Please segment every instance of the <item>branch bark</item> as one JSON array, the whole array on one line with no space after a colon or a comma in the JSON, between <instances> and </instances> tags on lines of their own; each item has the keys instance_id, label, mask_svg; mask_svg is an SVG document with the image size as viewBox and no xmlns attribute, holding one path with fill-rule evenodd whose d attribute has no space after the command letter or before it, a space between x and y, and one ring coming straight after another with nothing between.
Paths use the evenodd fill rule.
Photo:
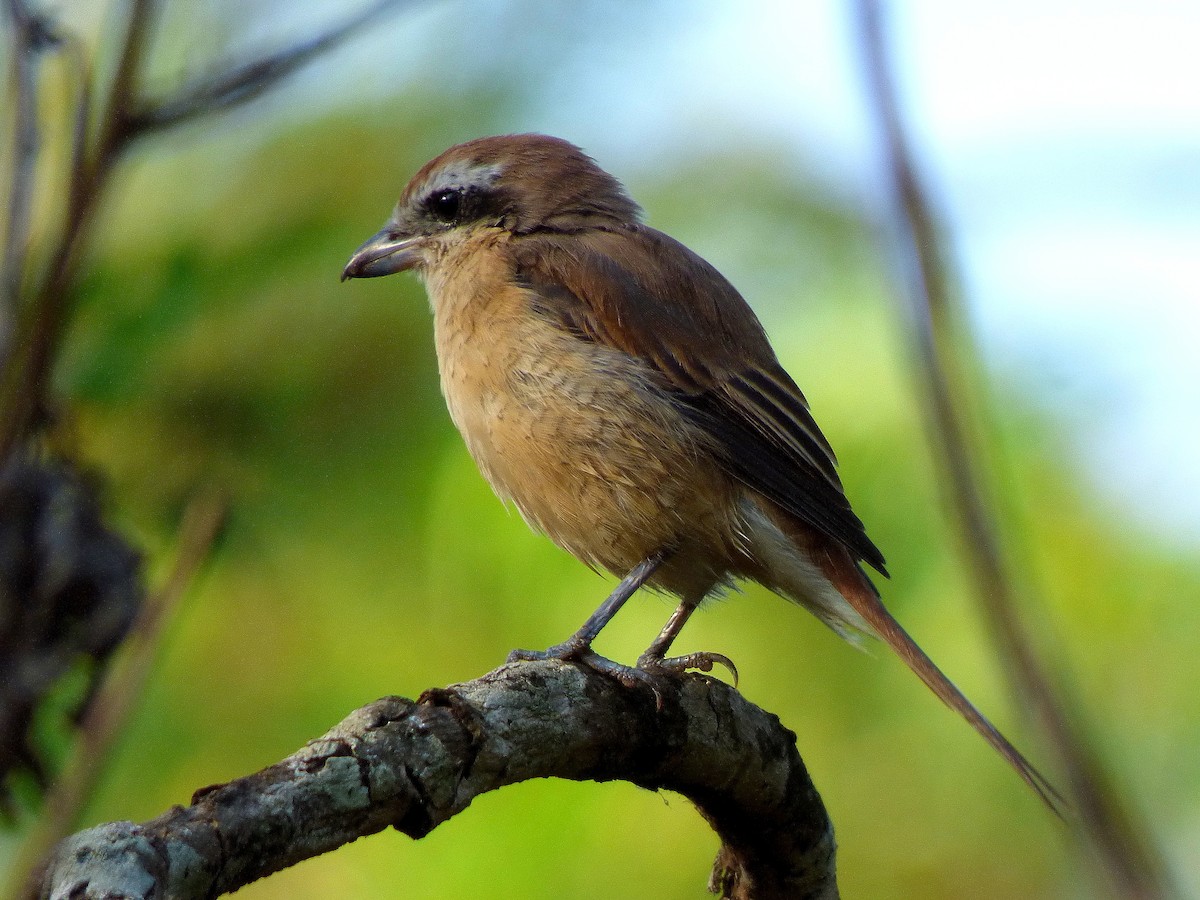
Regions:
<instances>
[{"instance_id":1,"label":"branch bark","mask_svg":"<svg viewBox=\"0 0 1200 900\"><path fill-rule=\"evenodd\" d=\"M278 764L236 781L196 791L190 807L176 807L146 823L115 822L78 833L60 844L45 865L39 895L44 898L210 898L389 826L417 839L465 808L481 793L533 778L552 777L594 781L625 780L650 790L670 789L689 798L723 841L708 887L730 900L837 897L833 827L797 752L794 734L727 685L702 676L655 680L654 689L631 689L583 666L552 661L508 664L474 681L426 692L416 702L389 696L357 710L336 727Z\"/></svg>"}]
</instances>

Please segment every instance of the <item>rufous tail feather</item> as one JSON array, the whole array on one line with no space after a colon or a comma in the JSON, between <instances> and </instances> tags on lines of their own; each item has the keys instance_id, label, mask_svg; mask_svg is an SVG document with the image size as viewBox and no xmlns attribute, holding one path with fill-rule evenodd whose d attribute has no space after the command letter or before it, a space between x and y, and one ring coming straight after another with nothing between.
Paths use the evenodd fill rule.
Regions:
<instances>
[{"instance_id":1,"label":"rufous tail feather","mask_svg":"<svg viewBox=\"0 0 1200 900\"><path fill-rule=\"evenodd\" d=\"M965 719L1013 768L1055 815L1065 819L1066 802L1053 786L968 699L941 671L888 611L864 574L857 572L857 583L847 584L845 576L834 582L846 599L871 627L875 634L887 644L936 696Z\"/></svg>"}]
</instances>

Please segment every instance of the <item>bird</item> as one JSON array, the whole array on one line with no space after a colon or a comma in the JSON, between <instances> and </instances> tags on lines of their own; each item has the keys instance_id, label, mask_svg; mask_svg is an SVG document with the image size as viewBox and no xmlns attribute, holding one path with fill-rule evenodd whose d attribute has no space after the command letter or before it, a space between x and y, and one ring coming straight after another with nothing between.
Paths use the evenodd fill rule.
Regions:
<instances>
[{"instance_id":1,"label":"bird","mask_svg":"<svg viewBox=\"0 0 1200 900\"><path fill-rule=\"evenodd\" d=\"M441 388L451 417L481 472L500 499L515 506L530 525L592 568L609 571L621 581L573 636L543 651L515 650L510 660L557 659L579 661L629 684L720 664L737 670L723 654L706 652L667 656L676 637L700 603L748 579L796 603L851 642L868 635L884 641L940 700L963 717L1053 811L1060 812L1062 798L1051 784L938 668L886 608L865 566L886 577L885 560L851 506L836 469L835 454L811 414L808 400L779 361L758 318L736 288L699 254L643 222L643 212L619 180L567 140L540 134L511 134L473 139L451 147L423 166L408 182L384 227L359 246L343 269L342 281L411 271L423 280L429 298ZM634 666L622 665L592 651L592 642L632 594L644 586L679 597L678 606Z\"/></svg>"}]
</instances>

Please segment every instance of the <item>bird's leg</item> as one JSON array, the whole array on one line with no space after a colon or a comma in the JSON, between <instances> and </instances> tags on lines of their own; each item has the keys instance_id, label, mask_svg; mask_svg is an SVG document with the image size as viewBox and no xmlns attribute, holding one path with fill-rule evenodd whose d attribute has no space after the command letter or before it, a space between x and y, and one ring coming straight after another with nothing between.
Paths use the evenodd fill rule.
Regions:
<instances>
[{"instance_id":1,"label":"bird's leg","mask_svg":"<svg viewBox=\"0 0 1200 900\"><path fill-rule=\"evenodd\" d=\"M629 572L599 607L570 638L543 651L515 650L510 653L508 662L553 659L574 659L586 662L596 668L606 672L615 667L623 672L634 671L604 658L591 652L591 643L631 596L648 581L669 554L665 551L659 551L642 561Z\"/></svg>"},{"instance_id":2,"label":"bird's leg","mask_svg":"<svg viewBox=\"0 0 1200 900\"><path fill-rule=\"evenodd\" d=\"M738 679L738 673L735 665L729 658L721 654L709 652L698 652L670 658L665 657L668 650L688 619L703 599L703 595L684 598L668 620L660 633L639 658L637 664L638 669L645 671L678 674L690 669L710 672L716 663L725 666L733 676L735 687Z\"/></svg>"}]
</instances>

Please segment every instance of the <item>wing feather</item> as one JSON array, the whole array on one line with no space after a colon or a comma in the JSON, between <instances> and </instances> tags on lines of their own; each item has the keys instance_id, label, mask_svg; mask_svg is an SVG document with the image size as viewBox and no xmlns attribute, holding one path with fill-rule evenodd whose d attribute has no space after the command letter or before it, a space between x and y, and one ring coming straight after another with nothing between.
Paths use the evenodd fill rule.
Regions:
<instances>
[{"instance_id":1,"label":"wing feather","mask_svg":"<svg viewBox=\"0 0 1200 900\"><path fill-rule=\"evenodd\" d=\"M517 277L530 291L536 310L582 340L601 343L645 361L688 419L711 436L722 450L719 461L729 475L760 492L794 516L846 547L857 558L886 575L883 557L852 510L837 474L834 453L812 416L803 394L779 363L758 320L735 288L703 259L664 234L640 225L618 230L594 230L565 237L549 233L533 233L513 242Z\"/></svg>"}]
</instances>

